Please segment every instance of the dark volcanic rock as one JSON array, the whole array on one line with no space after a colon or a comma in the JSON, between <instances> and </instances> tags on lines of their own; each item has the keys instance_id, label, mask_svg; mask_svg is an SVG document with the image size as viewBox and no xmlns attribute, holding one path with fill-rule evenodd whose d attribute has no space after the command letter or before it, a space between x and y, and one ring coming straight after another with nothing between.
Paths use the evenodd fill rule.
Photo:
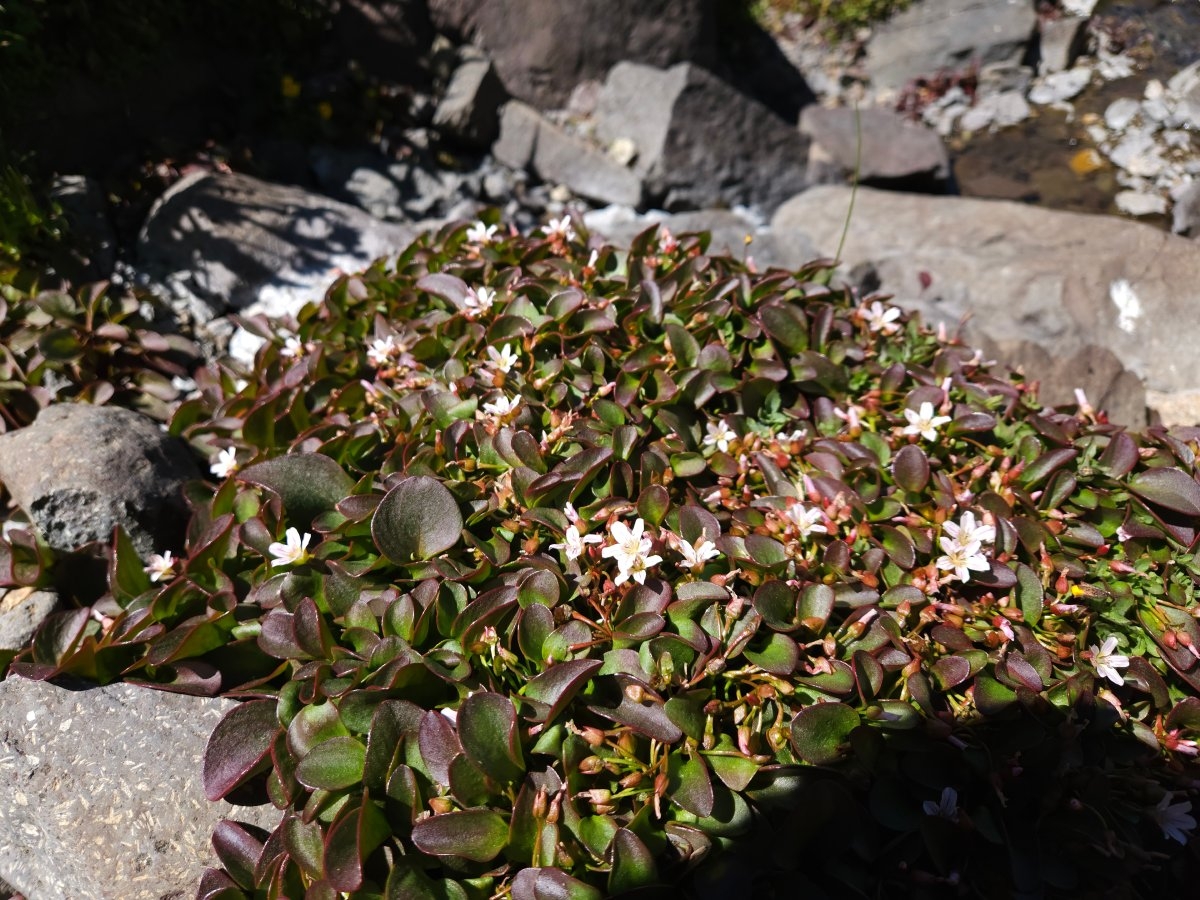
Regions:
<instances>
[{"instance_id":1,"label":"dark volcanic rock","mask_svg":"<svg viewBox=\"0 0 1200 900\"><path fill-rule=\"evenodd\" d=\"M575 0L569 3L555 0L430 0L430 12L436 28L471 40L486 51L509 93L542 110L563 107L575 86L584 79L601 79L612 66L624 59L662 67L685 61L713 64L717 56L715 0Z\"/></svg>"},{"instance_id":2,"label":"dark volcanic rock","mask_svg":"<svg viewBox=\"0 0 1200 900\"><path fill-rule=\"evenodd\" d=\"M950 175L949 155L941 139L934 131L906 120L896 113L883 109L864 109L857 112L851 108L828 109L813 105L802 111L800 130L813 140L809 161L809 177L816 181L843 181L857 169L860 182L882 186L901 184L907 187L934 190L944 186Z\"/></svg>"},{"instance_id":3,"label":"dark volcanic rock","mask_svg":"<svg viewBox=\"0 0 1200 900\"><path fill-rule=\"evenodd\" d=\"M200 476L196 464L183 442L166 434L151 420L133 411L113 407L66 403L45 408L31 426L0 436L0 480L55 550L70 551L90 541L110 541L114 526L122 525L142 556L179 544L187 514L181 490L186 481Z\"/></svg>"}]
</instances>

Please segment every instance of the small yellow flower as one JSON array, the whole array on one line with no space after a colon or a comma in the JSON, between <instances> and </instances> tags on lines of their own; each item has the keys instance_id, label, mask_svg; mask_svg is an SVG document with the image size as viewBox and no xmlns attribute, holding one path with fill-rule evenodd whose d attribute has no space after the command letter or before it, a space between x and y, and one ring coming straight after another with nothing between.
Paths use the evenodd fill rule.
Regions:
<instances>
[{"instance_id":1,"label":"small yellow flower","mask_svg":"<svg viewBox=\"0 0 1200 900\"><path fill-rule=\"evenodd\" d=\"M286 98L293 99L299 96L301 92L301 85L291 75L284 75L281 79L281 94Z\"/></svg>"},{"instance_id":2,"label":"small yellow flower","mask_svg":"<svg viewBox=\"0 0 1200 900\"><path fill-rule=\"evenodd\" d=\"M333 114L333 109L332 104L327 101L323 101L317 104L317 111L320 118L327 121L331 119Z\"/></svg>"}]
</instances>

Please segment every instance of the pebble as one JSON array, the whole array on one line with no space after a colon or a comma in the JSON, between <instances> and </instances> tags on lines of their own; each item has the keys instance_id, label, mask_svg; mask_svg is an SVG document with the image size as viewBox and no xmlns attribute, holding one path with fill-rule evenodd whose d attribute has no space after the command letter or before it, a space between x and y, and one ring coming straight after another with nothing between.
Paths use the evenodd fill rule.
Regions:
<instances>
[{"instance_id":1,"label":"pebble","mask_svg":"<svg viewBox=\"0 0 1200 900\"><path fill-rule=\"evenodd\" d=\"M1076 96L1090 83L1092 72L1088 67L1078 66L1071 69L1050 74L1042 78L1029 92L1029 101L1035 104L1044 105L1066 101Z\"/></svg>"},{"instance_id":2,"label":"pebble","mask_svg":"<svg viewBox=\"0 0 1200 900\"><path fill-rule=\"evenodd\" d=\"M1105 125L1112 131L1120 131L1126 128L1138 114L1142 106L1137 100L1130 98L1120 98L1109 105L1104 116Z\"/></svg>"},{"instance_id":3,"label":"pebble","mask_svg":"<svg viewBox=\"0 0 1200 900\"><path fill-rule=\"evenodd\" d=\"M1150 194L1128 190L1119 192L1115 198L1116 207L1126 214L1134 216L1157 215L1165 215L1168 208L1166 199L1156 194Z\"/></svg>"}]
</instances>

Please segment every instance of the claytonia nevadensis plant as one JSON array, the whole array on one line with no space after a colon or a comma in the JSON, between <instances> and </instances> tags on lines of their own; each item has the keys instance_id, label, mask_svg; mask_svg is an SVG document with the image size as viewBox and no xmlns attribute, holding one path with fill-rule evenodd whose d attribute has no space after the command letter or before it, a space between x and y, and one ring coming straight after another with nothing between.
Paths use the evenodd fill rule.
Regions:
<instances>
[{"instance_id":1,"label":"claytonia nevadensis plant","mask_svg":"<svg viewBox=\"0 0 1200 900\"><path fill-rule=\"evenodd\" d=\"M943 524L943 530L952 540L955 545L964 549L974 544L979 545L994 542L996 534L994 526L976 522L974 514L969 510L962 513L959 523L948 521Z\"/></svg>"},{"instance_id":2,"label":"claytonia nevadensis plant","mask_svg":"<svg viewBox=\"0 0 1200 900\"><path fill-rule=\"evenodd\" d=\"M575 239L576 233L568 216L565 215L559 218L552 218L544 227L544 232L548 237L555 238L559 238L564 241L569 242Z\"/></svg>"},{"instance_id":3,"label":"claytonia nevadensis plant","mask_svg":"<svg viewBox=\"0 0 1200 900\"><path fill-rule=\"evenodd\" d=\"M499 350L492 346L487 346L487 353L490 365L498 371L506 374L510 372L514 366L518 363L520 358L518 354L511 349L511 345L506 344Z\"/></svg>"},{"instance_id":4,"label":"claytonia nevadensis plant","mask_svg":"<svg viewBox=\"0 0 1200 900\"><path fill-rule=\"evenodd\" d=\"M823 511L815 507L807 507L801 503L794 503L787 508L786 513L787 518L795 528L800 539L805 539L814 534L828 534L828 529L823 523L825 518Z\"/></svg>"},{"instance_id":5,"label":"claytonia nevadensis plant","mask_svg":"<svg viewBox=\"0 0 1200 900\"><path fill-rule=\"evenodd\" d=\"M468 318L473 318L490 310L496 300L496 292L486 287L470 288L463 299L463 314Z\"/></svg>"},{"instance_id":6,"label":"claytonia nevadensis plant","mask_svg":"<svg viewBox=\"0 0 1200 900\"><path fill-rule=\"evenodd\" d=\"M1190 832L1196 828L1197 822L1191 814L1192 806L1191 802L1171 803L1175 796L1170 792L1166 792L1155 807L1150 810L1150 815L1162 830L1163 836L1176 841L1182 845L1186 845L1190 839Z\"/></svg>"},{"instance_id":7,"label":"claytonia nevadensis plant","mask_svg":"<svg viewBox=\"0 0 1200 900\"><path fill-rule=\"evenodd\" d=\"M909 408L902 410L909 424L904 427L902 433L906 435L918 435L929 441L935 441L938 436L937 429L952 420L949 416L935 416L935 412L932 402L925 401L921 403L919 409L915 411Z\"/></svg>"},{"instance_id":8,"label":"claytonia nevadensis plant","mask_svg":"<svg viewBox=\"0 0 1200 900\"><path fill-rule=\"evenodd\" d=\"M152 583L168 580L176 575L175 566L176 561L169 550L161 554L151 554L144 570Z\"/></svg>"},{"instance_id":9,"label":"claytonia nevadensis plant","mask_svg":"<svg viewBox=\"0 0 1200 900\"><path fill-rule=\"evenodd\" d=\"M220 451L216 459L210 466L210 471L215 477L223 479L238 471L239 465L237 460L236 451L234 447L228 447Z\"/></svg>"},{"instance_id":10,"label":"claytonia nevadensis plant","mask_svg":"<svg viewBox=\"0 0 1200 900\"><path fill-rule=\"evenodd\" d=\"M894 306L885 308L880 301L876 301L862 311L870 331L890 335L897 333L900 327L897 321L903 313L899 308Z\"/></svg>"},{"instance_id":11,"label":"claytonia nevadensis plant","mask_svg":"<svg viewBox=\"0 0 1200 900\"><path fill-rule=\"evenodd\" d=\"M378 368L388 365L396 354L401 353L401 348L397 343L393 335L388 335L383 338L373 340L367 352L368 362Z\"/></svg>"},{"instance_id":12,"label":"claytonia nevadensis plant","mask_svg":"<svg viewBox=\"0 0 1200 900\"><path fill-rule=\"evenodd\" d=\"M729 427L725 420L722 419L716 422L710 422L706 424L707 432L703 439L703 445L707 447L713 447L722 452L728 452L732 442L738 440L739 435Z\"/></svg>"},{"instance_id":13,"label":"claytonia nevadensis plant","mask_svg":"<svg viewBox=\"0 0 1200 900\"><path fill-rule=\"evenodd\" d=\"M631 577L639 584L644 584L647 570L662 561L661 557L650 553L653 545L652 540L644 535L645 523L639 516L631 528L620 521L613 522L609 529L612 543L603 548L601 555L606 558L611 558L617 561L619 572L613 583L619 585Z\"/></svg>"},{"instance_id":14,"label":"claytonia nevadensis plant","mask_svg":"<svg viewBox=\"0 0 1200 900\"><path fill-rule=\"evenodd\" d=\"M465 237L468 242L476 244L485 245L491 243L496 236L498 231L498 225L489 225L479 220L469 227L465 233Z\"/></svg>"},{"instance_id":15,"label":"claytonia nevadensis plant","mask_svg":"<svg viewBox=\"0 0 1200 900\"><path fill-rule=\"evenodd\" d=\"M713 541L708 539L706 530L702 530L701 535L694 542L690 543L672 533L667 533L672 545L683 557L679 563L680 567L694 571L702 569L706 562L721 555Z\"/></svg>"},{"instance_id":16,"label":"claytonia nevadensis plant","mask_svg":"<svg viewBox=\"0 0 1200 900\"><path fill-rule=\"evenodd\" d=\"M564 542L549 545L549 549L557 549L563 551L568 560L575 560L582 556L588 544L603 543L603 537L590 534L582 536L576 524L571 524L566 528Z\"/></svg>"},{"instance_id":17,"label":"claytonia nevadensis plant","mask_svg":"<svg viewBox=\"0 0 1200 900\"><path fill-rule=\"evenodd\" d=\"M499 397L482 405L482 413L498 421L502 421L512 417L518 410L521 404L521 397L508 397L502 394Z\"/></svg>"},{"instance_id":18,"label":"claytonia nevadensis plant","mask_svg":"<svg viewBox=\"0 0 1200 900\"><path fill-rule=\"evenodd\" d=\"M949 537L943 537L938 540L943 553L936 561L936 565L939 570L952 572L957 579L965 583L970 580L970 573L988 571L990 567L987 557L982 554L981 545L977 540L964 545Z\"/></svg>"},{"instance_id":19,"label":"claytonia nevadensis plant","mask_svg":"<svg viewBox=\"0 0 1200 900\"><path fill-rule=\"evenodd\" d=\"M271 567L277 567L304 564L310 558L308 548L312 535L306 532L302 538L297 528L290 527L286 530L284 542L274 542L269 545L268 552L272 558Z\"/></svg>"},{"instance_id":20,"label":"claytonia nevadensis plant","mask_svg":"<svg viewBox=\"0 0 1200 900\"><path fill-rule=\"evenodd\" d=\"M939 817L954 821L958 820L958 798L957 791L951 787L944 787L938 801L928 800L923 802L922 808L926 815L934 817Z\"/></svg>"},{"instance_id":21,"label":"claytonia nevadensis plant","mask_svg":"<svg viewBox=\"0 0 1200 900\"><path fill-rule=\"evenodd\" d=\"M1125 680L1118 670L1129 667L1129 656L1115 653L1119 642L1115 635L1110 635L1103 640L1100 646L1090 645L1089 649L1092 665L1098 675L1117 685L1123 685Z\"/></svg>"}]
</instances>

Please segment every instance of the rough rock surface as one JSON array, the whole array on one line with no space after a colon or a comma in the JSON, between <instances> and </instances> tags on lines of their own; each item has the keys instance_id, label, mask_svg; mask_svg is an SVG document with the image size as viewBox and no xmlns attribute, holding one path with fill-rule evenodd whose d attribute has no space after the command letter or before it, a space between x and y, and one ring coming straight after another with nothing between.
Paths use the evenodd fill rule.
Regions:
<instances>
[{"instance_id":1,"label":"rough rock surface","mask_svg":"<svg viewBox=\"0 0 1200 900\"><path fill-rule=\"evenodd\" d=\"M227 817L271 830L280 815L274 807L238 807L206 801L201 782L203 752L211 732L233 701L171 694L122 683L76 691L14 676L0 682L0 806L0 876L32 900L179 900L192 896L204 866L216 864L209 840L217 820Z\"/></svg>"},{"instance_id":2,"label":"rough rock surface","mask_svg":"<svg viewBox=\"0 0 1200 900\"><path fill-rule=\"evenodd\" d=\"M498 135L498 110L507 98L507 94L490 61L477 52L466 54L454 72L434 113L433 124L442 134L469 147L486 149Z\"/></svg>"},{"instance_id":3,"label":"rough rock surface","mask_svg":"<svg viewBox=\"0 0 1200 900\"><path fill-rule=\"evenodd\" d=\"M944 143L934 131L911 122L890 110L873 108L856 111L850 108L825 108L812 104L804 109L800 121L800 131L811 138L808 175L817 182L842 181L857 169L860 183L901 183L933 189L946 182L950 174L949 156Z\"/></svg>"},{"instance_id":4,"label":"rough rock surface","mask_svg":"<svg viewBox=\"0 0 1200 900\"><path fill-rule=\"evenodd\" d=\"M1191 363L1200 333L1194 310L1199 299L1200 261L1193 242L1144 225L1110 218L1047 210L1010 202L915 195L860 189L842 258L849 267L868 262L875 266L884 290L894 294L899 305L920 310L928 322L954 324L969 314L966 336L976 341L985 337L997 342L1029 340L1041 345L1054 359L1073 355L1091 344L1109 349L1151 389L1169 394L1198 388L1200 377ZM822 252L834 253L841 235L851 190L829 186L811 189L781 206L772 221L773 231L794 228L807 232Z\"/></svg>"},{"instance_id":5,"label":"rough rock surface","mask_svg":"<svg viewBox=\"0 0 1200 900\"><path fill-rule=\"evenodd\" d=\"M716 3L712 0L578 0L568 3L556 0L430 0L430 14L438 30L467 37L486 51L510 94L542 110L563 107L578 82L601 78L617 62L629 60L665 67L685 60L711 64L716 58Z\"/></svg>"},{"instance_id":6,"label":"rough rock surface","mask_svg":"<svg viewBox=\"0 0 1200 900\"><path fill-rule=\"evenodd\" d=\"M973 62L1020 61L1038 25L1034 4L1026 0L924 0L910 6L876 28L867 46L865 69L875 87L899 88L915 77L932 74L941 69L960 69Z\"/></svg>"},{"instance_id":7,"label":"rough rock surface","mask_svg":"<svg viewBox=\"0 0 1200 900\"><path fill-rule=\"evenodd\" d=\"M743 95L705 69L686 63L664 69L633 63L620 63L609 72L596 108L596 135L605 142L632 141L637 154L633 168L644 178L650 200L670 211L696 209L714 206L754 205L769 214L778 204L807 185L806 170L809 140L757 101Z\"/></svg>"},{"instance_id":8,"label":"rough rock surface","mask_svg":"<svg viewBox=\"0 0 1200 900\"><path fill-rule=\"evenodd\" d=\"M22 508L54 549L67 552L87 542L111 539L114 526L121 524L143 556L177 545L188 515L181 491L185 481L199 477L199 471L185 443L164 433L156 423L139 413L115 407L65 403L45 408L31 426L0 436L0 479L18 506Z\"/></svg>"},{"instance_id":9,"label":"rough rock surface","mask_svg":"<svg viewBox=\"0 0 1200 900\"><path fill-rule=\"evenodd\" d=\"M26 587L4 590L0 597L0 651L24 649L41 623L57 608L59 600L57 593Z\"/></svg>"},{"instance_id":10,"label":"rough rock surface","mask_svg":"<svg viewBox=\"0 0 1200 900\"><path fill-rule=\"evenodd\" d=\"M176 299L195 320L204 322L231 309L244 309L257 301L283 314L306 300L319 298L338 270L358 271L379 257L406 247L416 232L411 227L381 222L360 209L296 187L268 183L246 175L197 173L179 180L155 203L139 235L137 268L140 279L166 297Z\"/></svg>"}]
</instances>

